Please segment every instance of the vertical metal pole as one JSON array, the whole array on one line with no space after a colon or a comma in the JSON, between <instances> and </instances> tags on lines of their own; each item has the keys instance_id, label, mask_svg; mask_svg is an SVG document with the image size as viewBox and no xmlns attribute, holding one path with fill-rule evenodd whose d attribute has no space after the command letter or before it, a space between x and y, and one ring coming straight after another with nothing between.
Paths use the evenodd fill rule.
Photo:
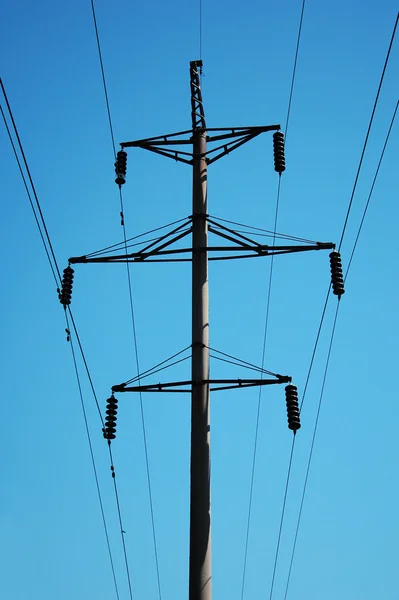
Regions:
<instances>
[{"instance_id":1,"label":"vertical metal pole","mask_svg":"<svg viewBox=\"0 0 399 600\"><path fill-rule=\"evenodd\" d=\"M209 384L203 381L209 379L209 315L208 286L207 223L206 219L207 209L207 166L205 158L206 146L206 132L202 129L193 129L193 240L192 269L192 400L191 435L190 531L190 553L189 600L211 600L211 524L210 501L210 403Z\"/></svg>"}]
</instances>

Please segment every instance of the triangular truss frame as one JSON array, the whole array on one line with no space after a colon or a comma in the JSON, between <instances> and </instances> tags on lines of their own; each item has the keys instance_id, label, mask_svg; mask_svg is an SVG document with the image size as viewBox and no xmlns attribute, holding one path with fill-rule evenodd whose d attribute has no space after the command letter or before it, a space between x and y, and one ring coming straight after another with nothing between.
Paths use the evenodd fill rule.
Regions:
<instances>
[{"instance_id":1,"label":"triangular truss frame","mask_svg":"<svg viewBox=\"0 0 399 600\"><path fill-rule=\"evenodd\" d=\"M192 246L173 248L176 243L188 236L192 233L192 224L195 218L205 219L208 224L208 231L229 243L224 245L209 245L205 247L195 249L195 252L207 252L209 261L249 258L303 252L315 250L331 250L335 248L335 244L331 242L314 242L291 245L262 244L251 238L223 224L215 218L208 215L194 215L189 217L181 224L144 246L141 250L130 253L100 255L96 252L82 256L69 258L70 264L85 263L123 263L152 262L191 262L194 250Z\"/></svg>"},{"instance_id":2,"label":"triangular truss frame","mask_svg":"<svg viewBox=\"0 0 399 600\"><path fill-rule=\"evenodd\" d=\"M193 152L189 152L181 149L172 149L180 146L193 145L193 130L187 130L169 134L133 141L120 143L121 148L138 147L161 155L189 165L193 164L194 158L205 158L208 165L213 163L242 145L261 134L268 131L276 131L280 130L280 125L272 125L268 126L255 126L239 127L217 128L206 128L206 132L213 132L206 136L207 144L215 142L224 142L211 148L202 154L194 156Z\"/></svg>"},{"instance_id":3,"label":"triangular truss frame","mask_svg":"<svg viewBox=\"0 0 399 600\"><path fill-rule=\"evenodd\" d=\"M262 377L254 378L224 378L208 379L199 381L187 380L170 381L145 384L142 383L143 379L154 376L158 372L163 371L188 359L191 359L191 351L188 356L184 356L192 347L187 347L146 371L123 383L112 386L112 393L130 392L137 393L147 392L154 393L158 392L175 393L191 393L193 386L198 385L209 384L211 391L220 391L278 384L291 383L292 378L288 376L277 374L243 360L224 353L213 348L207 348L216 354L210 357L212 357L234 365L240 368L244 368L260 373Z\"/></svg>"}]
</instances>

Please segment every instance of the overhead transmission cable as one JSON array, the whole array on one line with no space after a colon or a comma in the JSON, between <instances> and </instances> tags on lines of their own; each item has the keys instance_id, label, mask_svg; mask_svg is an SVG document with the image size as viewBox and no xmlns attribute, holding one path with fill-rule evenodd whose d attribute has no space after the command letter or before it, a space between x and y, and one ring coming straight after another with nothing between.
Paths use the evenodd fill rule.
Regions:
<instances>
[{"instance_id":1,"label":"overhead transmission cable","mask_svg":"<svg viewBox=\"0 0 399 600\"><path fill-rule=\"evenodd\" d=\"M100 406L99 405L97 394L95 390L93 381L88 365L80 338L77 328L70 306L68 306L68 311L79 348L85 369L90 386L96 406L102 425L104 427L104 422ZM70 329L68 324L68 330Z\"/></svg>"},{"instance_id":2,"label":"overhead transmission cable","mask_svg":"<svg viewBox=\"0 0 399 600\"><path fill-rule=\"evenodd\" d=\"M161 591L159 565L154 513L150 473L147 438L142 394L140 390L139 397L142 428L144 446L146 469L149 498L153 540L158 589L159 600L162 598ZM101 48L95 9L94 0L91 0L91 4L99 58L101 70L108 117L111 138L114 157L116 157L116 148L109 101ZM140 373L137 337L133 299L130 269L130 265L126 261L127 279L128 283L129 299L131 316L134 344L137 373ZM120 213L123 231L125 255L127 255L128 251L124 211L123 198L121 186L119 186Z\"/></svg>"},{"instance_id":3,"label":"overhead transmission cable","mask_svg":"<svg viewBox=\"0 0 399 600\"><path fill-rule=\"evenodd\" d=\"M117 484L113 457L110 440L107 440L108 444L110 463L111 474L113 481L114 490L116 501L119 524L125 564L125 568L127 575L130 599L133 600L133 597L131 581L129 564L126 545L125 540L125 530L124 532L122 517Z\"/></svg>"},{"instance_id":4,"label":"overhead transmission cable","mask_svg":"<svg viewBox=\"0 0 399 600\"><path fill-rule=\"evenodd\" d=\"M113 559L104 509L99 482L97 470L88 422L86 410L79 373L72 337L69 335L69 340L74 367L79 393L81 405L89 447L93 471L94 473L96 487L99 500L100 508L106 540L111 568L117 600L120 598ZM67 312L65 310L65 314L67 327L69 331L69 325Z\"/></svg>"},{"instance_id":5,"label":"overhead transmission cable","mask_svg":"<svg viewBox=\"0 0 399 600\"><path fill-rule=\"evenodd\" d=\"M385 152L386 148L391 132L396 116L399 104L399 99L396 104L389 128L380 157L378 164L364 210L362 216L361 220L355 240L348 263L345 274L345 280L347 276L352 263L353 258L357 245L367 212L376 181L379 173L380 168Z\"/></svg>"},{"instance_id":6,"label":"overhead transmission cable","mask_svg":"<svg viewBox=\"0 0 399 600\"><path fill-rule=\"evenodd\" d=\"M369 136L373 121L388 62L399 18L399 13L398 13L387 53L378 88L371 115L355 179L346 215L340 240L338 250L340 250L346 230L346 228L351 210L355 192L367 145ZM301 409L303 404L317 348L321 331L323 324L331 288L329 287L324 305L316 339L307 376L304 392L301 403ZM338 303L337 310L330 342L330 347L328 355L325 373L326 378L327 372L328 365L338 312L339 302ZM312 443L309 461L309 469L313 451L314 440L317 429L318 421L318 416L315 425L314 437ZM324 381L319 403L320 407L322 401L324 389ZM308 473L307 470L304 487L306 488ZM303 11L302 10L301 21L302 22ZM362 221L363 222L365 216L365 212ZM368 202L365 210L367 211Z\"/></svg>"},{"instance_id":7,"label":"overhead transmission cable","mask_svg":"<svg viewBox=\"0 0 399 600\"><path fill-rule=\"evenodd\" d=\"M329 351L327 357L327 363L324 374L323 381L312 438L311 446L301 498L300 507L297 522L293 545L291 553L290 562L286 585L284 600L287 598L288 589L290 581L300 525L310 469L313 453L314 445L319 419L324 390L325 381L327 374L328 361L329 361L339 308L340 303L338 303L334 320L333 329L330 341ZM349 262L345 274L345 282L348 275L367 212L375 185L390 136L399 105L398 99L394 111L384 143L366 203L350 256ZM308 374L304 391L301 407L305 396L312 366L316 347L319 337L321 329L321 324L320 324ZM326 300L321 322L324 318L327 304Z\"/></svg>"},{"instance_id":8,"label":"overhead transmission cable","mask_svg":"<svg viewBox=\"0 0 399 600\"><path fill-rule=\"evenodd\" d=\"M334 338L337 320L340 304L340 302L337 302L332 331L330 339L326 362L319 399L315 424L314 426L310 451L302 494L294 541L293 546L285 592L284 600L286 600L288 591L295 551L298 537L299 527L303 509L304 502L310 469L311 462L313 454L314 446L321 408L329 365Z\"/></svg>"},{"instance_id":9,"label":"overhead transmission cable","mask_svg":"<svg viewBox=\"0 0 399 600\"><path fill-rule=\"evenodd\" d=\"M350 199L338 248L339 251L342 244L351 210L359 176L368 141L380 93L384 79L387 66L399 19L399 12L398 12L391 37L390 42L380 80L372 111L368 127L359 162Z\"/></svg>"},{"instance_id":10,"label":"overhead transmission cable","mask_svg":"<svg viewBox=\"0 0 399 600\"><path fill-rule=\"evenodd\" d=\"M35 208L27 187L26 180L23 174L20 161L15 148L3 110L1 110L4 121L23 180L35 218L45 249L54 278L58 287L61 282L61 277L51 241L43 215L35 188L25 154L6 92L1 78L0 83L2 91L6 104L9 116L11 120L14 132L30 184L36 204ZM40 219L38 218L36 210L40 214ZM58 279L55 274L56 271Z\"/></svg>"},{"instance_id":11,"label":"overhead transmission cable","mask_svg":"<svg viewBox=\"0 0 399 600\"><path fill-rule=\"evenodd\" d=\"M251 473L250 492L247 521L242 582L241 591L241 600L243 600L248 552L249 535L252 507L252 502L257 449L261 405L262 387L259 390L257 408ZM299 25L296 48L293 67L285 128L285 136L287 139L288 128L295 82L296 71L299 51L305 4L305 0L303 0ZM266 346L270 308L271 293L273 276L274 258L272 254L270 266L266 307L261 367L264 368L266 352ZM286 486L283 503L280 529L280 533L277 544L274 572L277 564L278 553L288 487L291 469L295 439L295 435L294 438L289 463ZM279 177L276 201L273 232L273 246L275 243L276 238L281 186L281 172ZM271 596L273 591L274 573L271 586Z\"/></svg>"},{"instance_id":12,"label":"overhead transmission cable","mask_svg":"<svg viewBox=\"0 0 399 600\"><path fill-rule=\"evenodd\" d=\"M115 157L116 155L116 151L115 142L109 101L104 69L99 35L96 16L95 8L94 4L94 0L91 0L91 6L96 39L99 59L102 77L103 86L109 125L111 138L113 146L113 151Z\"/></svg>"},{"instance_id":13,"label":"overhead transmission cable","mask_svg":"<svg viewBox=\"0 0 399 600\"><path fill-rule=\"evenodd\" d=\"M286 480L284 492L283 503L280 520L278 534L277 543L273 567L271 585L270 591L269 600L271 600L273 595L275 578L280 546L282 531L283 527L285 510L290 479L292 464L293 457L295 445L296 436L294 434L292 441L292 443Z\"/></svg>"},{"instance_id":14,"label":"overhead transmission cable","mask_svg":"<svg viewBox=\"0 0 399 600\"><path fill-rule=\"evenodd\" d=\"M299 25L298 32L296 48L294 62L293 70L290 89L288 107L286 120L285 127L285 144L287 139L289 121L290 117L294 86L295 82L296 71L299 52L299 49L301 37L303 20L304 13L306 0L303 0L302 5Z\"/></svg>"},{"instance_id":15,"label":"overhead transmission cable","mask_svg":"<svg viewBox=\"0 0 399 600\"><path fill-rule=\"evenodd\" d=\"M326 364L313 433L306 473L302 492L301 499L293 545L291 554L284 598L286 600L291 576L300 525L312 458L322 402L323 398L325 384L334 336L340 303L338 302L335 315ZM340 246L343 241L356 187L366 148L369 135L385 73L399 18L399 13L398 13L391 38L371 116L357 171L341 236ZM353 258L370 202L374 188L385 152L398 109L399 99L395 107L378 163L360 223L352 249L345 275L346 280ZM322 324L325 315L328 297L330 290L329 289L324 307L307 378L304 394L302 400L301 407L302 407L306 392L314 357L320 334Z\"/></svg>"},{"instance_id":16,"label":"overhead transmission cable","mask_svg":"<svg viewBox=\"0 0 399 600\"><path fill-rule=\"evenodd\" d=\"M41 208L39 201L20 138L13 115L2 80L0 78L0 83L10 117L18 144L29 179L35 199L37 210L33 202L16 148L3 110L0 105L1 112L9 138L19 169L30 204L48 260L57 288L60 284L61 280L60 272L51 241ZM94 389L92 380L77 329L70 307L69 311L75 334L76 334L79 346L92 389ZM94 396L101 419L101 412L95 393ZM39 219L37 212L38 210L40 217Z\"/></svg>"},{"instance_id":17,"label":"overhead transmission cable","mask_svg":"<svg viewBox=\"0 0 399 600\"><path fill-rule=\"evenodd\" d=\"M248 552L250 526L252 510L253 490L255 473L257 450L259 429L261 406L262 388L260 386L258 396L256 417L251 472L249 501L247 519L244 553L243 575L241 589L241 600L243 600ZM261 368L264 369L266 350L266 345L269 317L274 260L274 254L271 257L268 286L265 321L262 353ZM277 225L281 179L279 175L278 187L274 223L273 246L275 243L275 238Z\"/></svg>"},{"instance_id":18,"label":"overhead transmission cable","mask_svg":"<svg viewBox=\"0 0 399 600\"><path fill-rule=\"evenodd\" d=\"M19 134L2 80L0 78L0 83L12 124L13 128L29 179L35 199L37 210L33 202L16 148L3 110L0 105L0 108L3 119L16 160L24 185L46 254L57 288L58 288L61 282L61 277L60 272L51 241L33 181ZM101 412L94 389L93 383L76 326L70 307L69 312L82 357L94 396L98 411L102 420ZM38 211L40 216L40 220L36 212Z\"/></svg>"},{"instance_id":19,"label":"overhead transmission cable","mask_svg":"<svg viewBox=\"0 0 399 600\"><path fill-rule=\"evenodd\" d=\"M49 233L44 218L36 190L19 134L2 80L0 79L1 88L6 102L7 108L12 124L14 132L33 193L35 200L36 208L32 198L17 150L2 107L0 109L9 138L31 207L45 251L57 288L59 288L61 281L60 272ZM87 416L83 400L82 390L78 373L75 353L72 344L67 313L65 312L68 334L71 345L72 354L84 418L86 431L91 457L97 492L109 556L110 562L117 598L119 599L119 595L114 566L105 516L101 492L99 484L90 433L87 421ZM102 418L87 363L72 314L69 308L69 313L73 324L73 328L76 334L79 346L94 395L101 419Z\"/></svg>"},{"instance_id":20,"label":"overhead transmission cable","mask_svg":"<svg viewBox=\"0 0 399 600\"><path fill-rule=\"evenodd\" d=\"M36 203L39 209L40 219L37 214L22 166L16 148L15 144L2 107L0 105L0 110L20 173L22 179L42 242L48 261L56 286L59 287L61 281L59 268L53 251L51 242L47 228L45 224L43 215L33 181L30 175L29 179L35 196ZM99 415L102 421L102 415L94 388L91 376L77 329L70 307L68 307L73 327L88 377L94 396ZM18 132L1 78L0 83L6 101L9 114L12 121L15 134L17 138L21 153L24 157L24 163L27 168L27 163ZM50 240L49 249L46 240ZM41 231L43 226L45 234Z\"/></svg>"},{"instance_id":21,"label":"overhead transmission cable","mask_svg":"<svg viewBox=\"0 0 399 600\"><path fill-rule=\"evenodd\" d=\"M43 245L54 280L57 287L59 287L60 283L59 279L57 279L57 274L51 258L49 250L47 246L40 222L35 209L32 198L22 167L8 124L2 107L0 105L0 110L14 154L24 185L29 201L36 223Z\"/></svg>"}]
</instances>

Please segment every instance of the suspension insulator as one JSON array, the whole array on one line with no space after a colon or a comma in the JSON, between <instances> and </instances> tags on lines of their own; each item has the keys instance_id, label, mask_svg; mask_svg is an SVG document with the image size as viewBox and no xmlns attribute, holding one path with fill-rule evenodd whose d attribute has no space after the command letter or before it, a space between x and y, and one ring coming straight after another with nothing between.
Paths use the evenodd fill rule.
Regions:
<instances>
[{"instance_id":1,"label":"suspension insulator","mask_svg":"<svg viewBox=\"0 0 399 600\"><path fill-rule=\"evenodd\" d=\"M124 150L120 150L117 154L117 159L115 163L115 172L117 176L115 181L119 186L125 184L126 179L127 161L127 154Z\"/></svg>"},{"instance_id":2,"label":"suspension insulator","mask_svg":"<svg viewBox=\"0 0 399 600\"><path fill-rule=\"evenodd\" d=\"M73 280L74 276L74 271L69 265L63 272L63 277L62 281L61 290L59 293L59 300L65 307L71 303L72 289Z\"/></svg>"},{"instance_id":3,"label":"suspension insulator","mask_svg":"<svg viewBox=\"0 0 399 600\"><path fill-rule=\"evenodd\" d=\"M331 281L332 285L333 293L339 297L345 292L344 285L342 267L340 252L334 251L329 254L330 256Z\"/></svg>"},{"instance_id":4,"label":"suspension insulator","mask_svg":"<svg viewBox=\"0 0 399 600\"><path fill-rule=\"evenodd\" d=\"M285 162L284 139L284 134L280 131L276 131L273 135L274 164L274 170L280 174L285 170Z\"/></svg>"},{"instance_id":5,"label":"suspension insulator","mask_svg":"<svg viewBox=\"0 0 399 600\"><path fill-rule=\"evenodd\" d=\"M301 427L300 420L300 416L298 403L298 399L297 386L290 384L285 387L286 399L287 410L288 426L294 433Z\"/></svg>"},{"instance_id":6,"label":"suspension insulator","mask_svg":"<svg viewBox=\"0 0 399 600\"><path fill-rule=\"evenodd\" d=\"M103 429L103 434L104 438L110 440L115 439L116 435L117 407L117 399L113 395L107 400L106 411L105 426Z\"/></svg>"}]
</instances>

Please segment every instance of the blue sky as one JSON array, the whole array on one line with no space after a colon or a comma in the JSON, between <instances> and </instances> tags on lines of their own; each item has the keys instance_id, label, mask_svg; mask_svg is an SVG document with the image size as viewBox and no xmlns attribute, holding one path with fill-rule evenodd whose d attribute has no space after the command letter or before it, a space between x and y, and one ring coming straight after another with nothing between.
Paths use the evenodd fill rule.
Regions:
<instances>
[{"instance_id":1,"label":"blue sky","mask_svg":"<svg viewBox=\"0 0 399 600\"><path fill-rule=\"evenodd\" d=\"M3 431L1 441L3 472L0 498L2 590L6 599L116 598L70 347L66 340L64 315L6 131L1 127L1 165L2 337ZM397 557L399 484L397 462L397 395L394 376L397 369L399 324L397 311L398 129L395 122L349 275L338 319L287 599L366 600L398 598ZM16 0L1 7L1 72L60 267L65 268L68 259L122 240L118 191L114 183L113 158L90 2L36 3ZM379 80L398 9L392 0L362 2L306 3L286 151L287 170L282 176L278 231L319 241L339 241ZM199 58L199 2L95 3L116 142L190 128L189 61ZM285 124L301 5L299 1L241 3L203 0L202 55L204 66L202 85L208 127ZM212 399L213 596L240 600L258 391L215 394ZM188 597L189 397L164 394L143 396L162 600ZM137 375L125 267L121 265L77 265L72 307L102 411L111 386ZM275 257L265 368L292 376L302 394L329 281L329 263L327 251ZM244 599L269 597L292 433L287 429L283 386L272 386L262 392ZM129 393L119 397L118 433L113 449L134 598L158 598L139 399ZM267 258L210 265L211 346L254 363L261 363L270 262ZM131 272L140 366L143 371L190 344L190 273L187 265L135 265ZM209 211L212 215L268 229L273 227L278 177L273 169L271 134L265 134L209 168ZM189 215L191 207L191 168L140 150L130 149L124 199L127 234L131 236ZM272 599L283 599L336 301L331 297L302 413L302 427L297 437ZM342 264L346 267L398 96L399 39L395 39L342 247ZM108 455L93 397L79 358L82 387L121 599L129 597ZM187 366L170 371L170 378L186 377Z\"/></svg>"}]
</instances>

